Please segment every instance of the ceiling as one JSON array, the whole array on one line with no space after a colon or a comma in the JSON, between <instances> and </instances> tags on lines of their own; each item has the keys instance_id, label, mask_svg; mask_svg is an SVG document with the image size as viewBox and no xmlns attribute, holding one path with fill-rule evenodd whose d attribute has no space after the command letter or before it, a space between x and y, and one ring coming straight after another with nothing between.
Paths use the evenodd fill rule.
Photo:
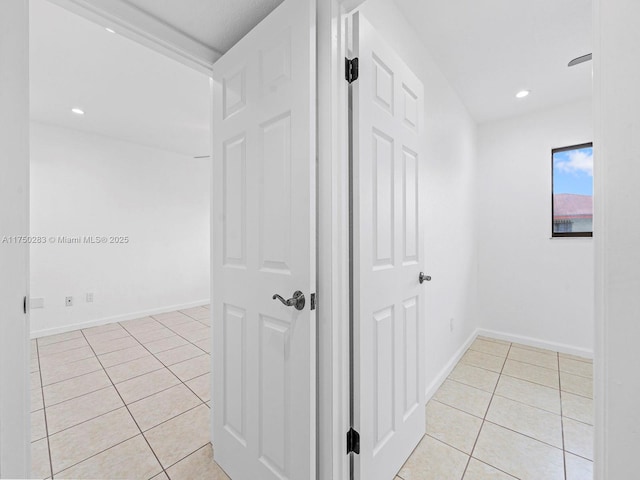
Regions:
<instances>
[{"instance_id":1,"label":"ceiling","mask_svg":"<svg viewBox=\"0 0 640 480\"><path fill-rule=\"evenodd\" d=\"M110 34L100 25L51 3L63 4L72 10L80 5L101 11L124 26L135 17L155 32L169 33L186 45L199 46L218 55L225 52L283 0L31 0L31 101L32 119L93 132L191 155L206 155L209 150L209 85L207 76L151 49L131 41L125 32ZM515 116L589 97L591 93L591 62L568 69L567 61L591 51L591 0L395 0L477 123ZM516 100L515 93L524 89L531 90L531 96ZM80 107L87 112L81 117L70 114L71 107Z\"/></svg>"},{"instance_id":2,"label":"ceiling","mask_svg":"<svg viewBox=\"0 0 640 480\"><path fill-rule=\"evenodd\" d=\"M591 96L592 74L592 62L569 68L567 64L571 59L592 52L592 0L396 0L397 4L428 48L430 53L461 99L474 119L480 123L548 108ZM524 99L516 99L515 94L524 88L532 93Z\"/></svg>"},{"instance_id":3,"label":"ceiling","mask_svg":"<svg viewBox=\"0 0 640 480\"><path fill-rule=\"evenodd\" d=\"M192 156L210 154L209 131L209 80L207 76L174 60L119 35L107 32L105 28L44 0L30 0L30 72L31 118L34 120L95 133ZM70 110L77 106L86 112L84 116L74 115Z\"/></svg>"}]
</instances>

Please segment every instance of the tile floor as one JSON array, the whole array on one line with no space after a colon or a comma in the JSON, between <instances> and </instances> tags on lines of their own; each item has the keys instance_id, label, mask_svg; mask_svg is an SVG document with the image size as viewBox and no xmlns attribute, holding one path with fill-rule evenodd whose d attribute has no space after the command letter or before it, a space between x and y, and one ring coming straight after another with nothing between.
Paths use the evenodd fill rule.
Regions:
<instances>
[{"instance_id":1,"label":"tile floor","mask_svg":"<svg viewBox=\"0 0 640 480\"><path fill-rule=\"evenodd\" d=\"M592 362L587 359L487 338L478 337L426 407L427 411L427 433L399 473L395 480L513 480L592 480L593 436Z\"/></svg>"},{"instance_id":2,"label":"tile floor","mask_svg":"<svg viewBox=\"0 0 640 480\"><path fill-rule=\"evenodd\" d=\"M228 478L212 459L212 448L209 441L210 389L210 323L208 307L196 308L163 314L46 337L32 341L32 474L33 478L178 479L207 478L217 480Z\"/></svg>"},{"instance_id":3,"label":"tile floor","mask_svg":"<svg viewBox=\"0 0 640 480\"><path fill-rule=\"evenodd\" d=\"M213 461L209 433L210 392L209 388L210 354L209 310L205 307L184 310L37 339L32 342L32 476L39 478L118 478L168 480L204 478L229 479ZM593 423L592 364L589 360L479 336L427 406L427 433L397 476L395 480L510 480L591 480Z\"/></svg>"}]
</instances>

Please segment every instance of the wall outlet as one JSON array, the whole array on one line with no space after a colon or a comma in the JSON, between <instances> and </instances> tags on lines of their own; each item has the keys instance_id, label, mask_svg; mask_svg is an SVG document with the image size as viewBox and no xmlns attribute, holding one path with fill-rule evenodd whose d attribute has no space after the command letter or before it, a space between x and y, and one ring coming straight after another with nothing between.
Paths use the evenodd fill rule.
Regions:
<instances>
[{"instance_id":1,"label":"wall outlet","mask_svg":"<svg viewBox=\"0 0 640 480\"><path fill-rule=\"evenodd\" d=\"M69 297L65 297L65 305L68 307L73 306L73 297L71 296L67 296Z\"/></svg>"},{"instance_id":2,"label":"wall outlet","mask_svg":"<svg viewBox=\"0 0 640 480\"><path fill-rule=\"evenodd\" d=\"M42 298L31 298L30 301L30 309L39 309L44 308L44 299Z\"/></svg>"},{"instance_id":3,"label":"wall outlet","mask_svg":"<svg viewBox=\"0 0 640 480\"><path fill-rule=\"evenodd\" d=\"M450 318L450 331L453 332L454 330L454 319L452 318Z\"/></svg>"},{"instance_id":4,"label":"wall outlet","mask_svg":"<svg viewBox=\"0 0 640 480\"><path fill-rule=\"evenodd\" d=\"M89 303L93 303L94 301L94 294L91 292L86 294L86 302Z\"/></svg>"}]
</instances>

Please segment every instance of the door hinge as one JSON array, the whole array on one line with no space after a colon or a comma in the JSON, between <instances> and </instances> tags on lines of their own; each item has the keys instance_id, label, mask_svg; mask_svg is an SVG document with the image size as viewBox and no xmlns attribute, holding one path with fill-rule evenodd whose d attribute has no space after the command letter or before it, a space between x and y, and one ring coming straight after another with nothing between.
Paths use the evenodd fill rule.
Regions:
<instances>
[{"instance_id":1,"label":"door hinge","mask_svg":"<svg viewBox=\"0 0 640 480\"><path fill-rule=\"evenodd\" d=\"M360 450L360 440L358 432L351 427L347 434L347 454L352 453L359 454Z\"/></svg>"},{"instance_id":2,"label":"door hinge","mask_svg":"<svg viewBox=\"0 0 640 480\"><path fill-rule=\"evenodd\" d=\"M315 310L316 308L316 293L311 293L310 298L310 310Z\"/></svg>"},{"instance_id":3,"label":"door hinge","mask_svg":"<svg viewBox=\"0 0 640 480\"><path fill-rule=\"evenodd\" d=\"M23 311L25 315L27 312L27 296L24 296L23 301Z\"/></svg>"},{"instance_id":4,"label":"door hinge","mask_svg":"<svg viewBox=\"0 0 640 480\"><path fill-rule=\"evenodd\" d=\"M345 78L350 85L353 82L358 79L359 75L359 61L358 57L351 59L345 58Z\"/></svg>"}]
</instances>

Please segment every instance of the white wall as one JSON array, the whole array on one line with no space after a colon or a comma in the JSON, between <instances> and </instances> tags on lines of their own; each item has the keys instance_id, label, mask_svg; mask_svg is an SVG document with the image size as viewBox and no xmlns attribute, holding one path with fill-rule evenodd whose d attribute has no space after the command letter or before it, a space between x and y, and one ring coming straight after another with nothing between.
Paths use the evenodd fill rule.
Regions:
<instances>
[{"instance_id":1,"label":"white wall","mask_svg":"<svg viewBox=\"0 0 640 480\"><path fill-rule=\"evenodd\" d=\"M640 3L635 0L596 0L594 4L596 21L594 45L595 113L595 139L596 289L596 331L595 386L596 417L595 480L606 480L638 478L637 457L640 450L640 376L637 371L640 364L640 258L640 137L640 89L640 66L637 61L640 56Z\"/></svg>"},{"instance_id":2,"label":"white wall","mask_svg":"<svg viewBox=\"0 0 640 480\"><path fill-rule=\"evenodd\" d=\"M586 100L551 110L481 125L479 131L478 203L477 207L479 258L479 304L480 326L485 329L505 334L516 340L520 337L525 341L586 355L592 355L594 338L593 310L594 254L593 240L589 238L551 238L551 149L593 141L591 101Z\"/></svg>"},{"instance_id":3,"label":"white wall","mask_svg":"<svg viewBox=\"0 0 640 480\"><path fill-rule=\"evenodd\" d=\"M31 298L44 298L44 309L31 309L32 337L73 329L91 324L141 316L153 312L172 310L178 307L209 302L209 211L210 169L208 159L198 160L182 155L79 131L32 122L31 153L31 234L35 236L129 236L129 244L92 245L88 244L34 244L31 248ZM74 296L74 306L65 307L65 296ZM86 295L94 292L94 303L86 303Z\"/></svg>"},{"instance_id":4,"label":"white wall","mask_svg":"<svg viewBox=\"0 0 640 480\"><path fill-rule=\"evenodd\" d=\"M413 70L425 85L425 145L427 156L425 163L427 178L421 189L422 210L426 223L426 259L423 265L425 272L434 279L423 286L427 291L427 391L432 392L452 365L461 349L474 333L477 326L476 290L477 259L475 241L475 223L473 211L475 200L476 128L474 122L430 56L426 47L392 1L384 0L368 0L361 9L363 14ZM454 329L450 331L450 319L454 319Z\"/></svg>"}]
</instances>

